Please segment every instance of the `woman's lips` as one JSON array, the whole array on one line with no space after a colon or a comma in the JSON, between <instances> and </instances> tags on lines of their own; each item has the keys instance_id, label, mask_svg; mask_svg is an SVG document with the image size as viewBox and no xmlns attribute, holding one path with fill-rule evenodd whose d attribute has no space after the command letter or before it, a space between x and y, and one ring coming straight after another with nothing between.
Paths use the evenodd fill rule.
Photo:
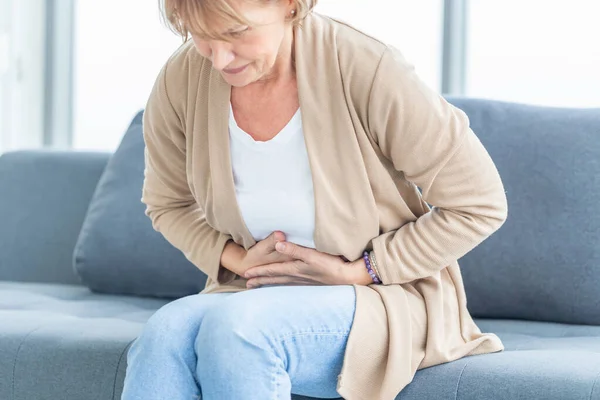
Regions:
<instances>
[{"instance_id":1,"label":"woman's lips","mask_svg":"<svg viewBox=\"0 0 600 400\"><path fill-rule=\"evenodd\" d=\"M223 73L224 72L228 74L237 74L243 71L247 68L248 65L246 65L241 67L232 69L223 69Z\"/></svg>"}]
</instances>

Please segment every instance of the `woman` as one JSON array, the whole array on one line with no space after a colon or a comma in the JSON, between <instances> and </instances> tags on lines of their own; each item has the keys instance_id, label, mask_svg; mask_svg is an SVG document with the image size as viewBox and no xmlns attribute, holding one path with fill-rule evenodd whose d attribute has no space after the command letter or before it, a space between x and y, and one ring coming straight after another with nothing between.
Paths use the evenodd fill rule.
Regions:
<instances>
[{"instance_id":1,"label":"woman","mask_svg":"<svg viewBox=\"0 0 600 400\"><path fill-rule=\"evenodd\" d=\"M393 399L420 369L471 355L503 351L503 343L493 333L481 333L469 314L457 260L497 230L507 218L507 205L503 185L495 165L469 125L467 116L425 85L402 55L395 49L344 24L312 12L315 0L164 0L163 12L171 27L189 40L171 57L161 71L148 102L144 118L146 168L142 199L154 228L208 276L204 291L166 304L153 315L129 351L123 399L283 399L292 393L322 398Z\"/></svg>"}]
</instances>

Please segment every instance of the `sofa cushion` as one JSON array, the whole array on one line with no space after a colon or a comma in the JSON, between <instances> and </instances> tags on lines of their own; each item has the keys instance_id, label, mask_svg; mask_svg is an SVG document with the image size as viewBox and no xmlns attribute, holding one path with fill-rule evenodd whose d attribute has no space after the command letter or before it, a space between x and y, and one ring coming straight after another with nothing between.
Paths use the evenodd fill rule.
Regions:
<instances>
[{"instance_id":1,"label":"sofa cushion","mask_svg":"<svg viewBox=\"0 0 600 400\"><path fill-rule=\"evenodd\" d=\"M204 288L206 276L185 258L182 252L174 247L159 233L154 230L150 220L145 214L145 206L141 201L142 188L144 176L144 141L142 131L142 113L136 116L123 138L121 144L109 160L91 201L73 255L74 268L84 284L94 291L101 293L122 294L175 298L199 292Z\"/></svg>"},{"instance_id":2,"label":"sofa cushion","mask_svg":"<svg viewBox=\"0 0 600 400\"><path fill-rule=\"evenodd\" d=\"M109 153L98 153L40 149L9 152L0 156L0 280L61 283L76 284L80 282L71 266L73 251L91 198L109 157Z\"/></svg>"},{"instance_id":3,"label":"sofa cushion","mask_svg":"<svg viewBox=\"0 0 600 400\"><path fill-rule=\"evenodd\" d=\"M0 395L0 399L29 400L115 400L120 398L127 365L127 352L131 343L140 333L149 317L168 301L157 299L95 294L82 286L0 282ZM456 361L419 370L412 381L396 398L405 400L430 399L446 399L511 400L516 398L554 400L575 399L600 400L600 384L596 384L600 373L600 327L513 320L475 319L482 331L496 333L505 345L505 351L462 358ZM311 398L293 395L293 400L306 400Z\"/></svg>"},{"instance_id":4,"label":"sofa cushion","mask_svg":"<svg viewBox=\"0 0 600 400\"><path fill-rule=\"evenodd\" d=\"M467 294L469 311L476 317L524 319L600 325L600 214L597 210L600 203L600 109L565 109L534 106L479 99L449 98L452 103L466 112L474 130L494 160L504 183L508 200L508 218L503 227L459 261Z\"/></svg>"},{"instance_id":5,"label":"sofa cushion","mask_svg":"<svg viewBox=\"0 0 600 400\"><path fill-rule=\"evenodd\" d=\"M131 342L138 336L149 317L168 301L157 299L93 294L87 287L72 285L0 282L0 399L75 400L111 400L120 398L126 366L126 352Z\"/></svg>"},{"instance_id":6,"label":"sofa cushion","mask_svg":"<svg viewBox=\"0 0 600 400\"><path fill-rule=\"evenodd\" d=\"M524 334L517 331L494 331L506 345L505 351L483 355L469 356L458 360L417 371L413 380L396 399L409 400L415 399L466 400L502 400L523 399L556 400L600 400L600 386L598 382L600 375L600 327L594 327L593 336L539 336L535 334ZM525 327L542 335L544 330L543 323L528 321ZM571 326L573 332L581 330L582 326ZM491 326L501 320L490 320ZM562 330L570 331L567 326L563 326ZM513 320L514 325L521 321ZM476 320L479 326L481 320Z\"/></svg>"},{"instance_id":7,"label":"sofa cushion","mask_svg":"<svg viewBox=\"0 0 600 400\"><path fill-rule=\"evenodd\" d=\"M465 399L490 400L531 399L558 400L571 399L600 400L600 326L591 326L516 320L474 319L483 332L493 332L499 336L505 346L505 350L501 352L466 357L458 360L417 371L413 380L396 399L410 400L415 399Z\"/></svg>"}]
</instances>

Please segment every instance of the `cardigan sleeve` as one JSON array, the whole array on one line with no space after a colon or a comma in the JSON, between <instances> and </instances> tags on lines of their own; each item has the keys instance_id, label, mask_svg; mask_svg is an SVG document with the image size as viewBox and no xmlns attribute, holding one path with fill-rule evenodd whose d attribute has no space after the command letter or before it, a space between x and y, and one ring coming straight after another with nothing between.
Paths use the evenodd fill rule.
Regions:
<instances>
[{"instance_id":1,"label":"cardigan sleeve","mask_svg":"<svg viewBox=\"0 0 600 400\"><path fill-rule=\"evenodd\" d=\"M167 64L161 71L151 92L143 117L143 134L145 143L144 154L145 163L143 188L141 201L146 205L145 213L151 220L154 230L160 232L168 242L178 249L198 268L214 281L224 285L237 277L235 273L220 265L221 255L226 244L232 237L214 229L207 223L204 212L194 198L189 187L186 174L186 141L182 119L174 109L167 93L167 83L166 74Z\"/></svg>"},{"instance_id":2,"label":"cardigan sleeve","mask_svg":"<svg viewBox=\"0 0 600 400\"><path fill-rule=\"evenodd\" d=\"M383 284L401 284L431 276L465 255L502 226L507 217L507 201L502 181L490 156L471 128L467 114L452 105L422 82L416 73L413 65L407 62L398 50L390 46L383 54L372 85L368 110L368 128L383 155L390 160L396 170L402 172L407 180L416 184L421 190L423 199L433 206L432 210L414 221L374 238L372 244Z\"/></svg>"}]
</instances>

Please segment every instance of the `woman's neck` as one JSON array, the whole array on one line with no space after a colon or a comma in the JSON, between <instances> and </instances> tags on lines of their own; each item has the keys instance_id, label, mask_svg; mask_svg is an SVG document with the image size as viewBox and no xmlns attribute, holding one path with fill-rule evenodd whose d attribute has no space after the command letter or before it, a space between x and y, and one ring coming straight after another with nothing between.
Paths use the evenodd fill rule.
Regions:
<instances>
[{"instance_id":1,"label":"woman's neck","mask_svg":"<svg viewBox=\"0 0 600 400\"><path fill-rule=\"evenodd\" d=\"M295 67L294 30L291 25L287 30L281 45L279 53L273 66L270 72L253 84L261 86L278 86L295 79Z\"/></svg>"}]
</instances>

